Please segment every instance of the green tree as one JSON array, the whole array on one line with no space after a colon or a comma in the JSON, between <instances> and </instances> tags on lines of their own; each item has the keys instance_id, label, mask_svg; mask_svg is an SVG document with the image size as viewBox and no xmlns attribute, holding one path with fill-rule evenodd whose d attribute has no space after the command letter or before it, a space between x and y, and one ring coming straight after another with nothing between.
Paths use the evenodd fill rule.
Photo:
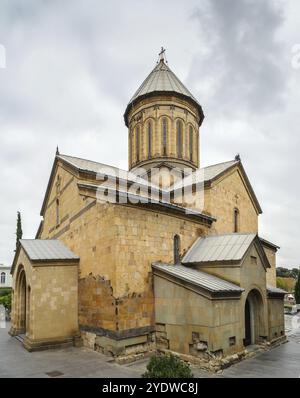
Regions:
<instances>
[{"instance_id":1,"label":"green tree","mask_svg":"<svg viewBox=\"0 0 300 398\"><path fill-rule=\"evenodd\" d=\"M300 272L298 272L298 277L295 287L295 299L297 304L300 304Z\"/></svg>"},{"instance_id":2,"label":"green tree","mask_svg":"<svg viewBox=\"0 0 300 398\"><path fill-rule=\"evenodd\" d=\"M17 220L16 237L16 248L17 250L18 243L20 239L22 239L23 234L22 227L21 214L18 210L17 215Z\"/></svg>"},{"instance_id":3,"label":"green tree","mask_svg":"<svg viewBox=\"0 0 300 398\"><path fill-rule=\"evenodd\" d=\"M194 378L189 365L181 360L177 357L171 354L169 355L155 355L151 357L149 362L147 366L147 371L141 376L144 378Z\"/></svg>"}]
</instances>

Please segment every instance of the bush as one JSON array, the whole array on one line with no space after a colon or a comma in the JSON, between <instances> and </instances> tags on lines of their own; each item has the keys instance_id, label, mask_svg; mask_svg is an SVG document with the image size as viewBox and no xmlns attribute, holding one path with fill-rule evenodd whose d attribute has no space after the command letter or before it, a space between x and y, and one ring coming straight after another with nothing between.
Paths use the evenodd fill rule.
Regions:
<instances>
[{"instance_id":1,"label":"bush","mask_svg":"<svg viewBox=\"0 0 300 398\"><path fill-rule=\"evenodd\" d=\"M0 297L6 296L10 294L11 292L11 288L0 288Z\"/></svg>"},{"instance_id":2,"label":"bush","mask_svg":"<svg viewBox=\"0 0 300 398\"><path fill-rule=\"evenodd\" d=\"M11 293L8 293L10 294L0 297L0 305L3 305L10 313L11 309Z\"/></svg>"},{"instance_id":3,"label":"bush","mask_svg":"<svg viewBox=\"0 0 300 398\"><path fill-rule=\"evenodd\" d=\"M181 360L177 357L171 354L169 355L158 355L152 356L147 366L147 371L141 376L144 378L194 378L189 365Z\"/></svg>"}]
</instances>

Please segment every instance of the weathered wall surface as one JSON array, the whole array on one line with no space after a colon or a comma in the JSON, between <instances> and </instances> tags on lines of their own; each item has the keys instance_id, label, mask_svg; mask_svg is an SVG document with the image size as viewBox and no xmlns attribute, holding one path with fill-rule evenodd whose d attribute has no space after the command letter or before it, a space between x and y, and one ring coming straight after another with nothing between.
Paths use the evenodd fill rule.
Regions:
<instances>
[{"instance_id":1,"label":"weathered wall surface","mask_svg":"<svg viewBox=\"0 0 300 398\"><path fill-rule=\"evenodd\" d=\"M243 331L241 327L240 312L240 300L220 300L214 301L200 295L182 286L173 283L159 276L154 276L156 337L158 346L185 354L190 354L204 359L208 351L216 353L222 350L222 354L227 355L239 351L243 345ZM231 338L234 338L234 345L232 342Z\"/></svg>"}]
</instances>

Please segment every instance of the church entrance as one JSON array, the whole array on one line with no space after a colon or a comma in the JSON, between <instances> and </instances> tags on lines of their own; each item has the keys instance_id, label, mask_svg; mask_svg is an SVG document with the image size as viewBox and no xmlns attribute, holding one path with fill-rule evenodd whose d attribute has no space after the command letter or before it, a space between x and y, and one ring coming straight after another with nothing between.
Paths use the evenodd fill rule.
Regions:
<instances>
[{"instance_id":1,"label":"church entrance","mask_svg":"<svg viewBox=\"0 0 300 398\"><path fill-rule=\"evenodd\" d=\"M244 346L248 346L253 344L257 344L260 342L262 335L264 314L263 313L263 301L260 292L255 289L249 293L245 303L245 331Z\"/></svg>"},{"instance_id":2,"label":"church entrance","mask_svg":"<svg viewBox=\"0 0 300 398\"><path fill-rule=\"evenodd\" d=\"M27 315L28 311L27 305L28 301L27 286L26 280L26 276L24 268L21 268L17 277L16 291L14 296L17 301L16 304L16 310L17 330L17 334L26 334L26 331L28 323Z\"/></svg>"}]
</instances>

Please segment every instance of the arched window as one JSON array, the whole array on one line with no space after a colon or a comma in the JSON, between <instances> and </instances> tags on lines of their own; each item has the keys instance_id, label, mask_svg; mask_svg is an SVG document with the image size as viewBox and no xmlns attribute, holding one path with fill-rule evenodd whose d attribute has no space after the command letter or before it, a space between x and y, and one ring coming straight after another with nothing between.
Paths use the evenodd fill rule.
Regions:
<instances>
[{"instance_id":1,"label":"arched window","mask_svg":"<svg viewBox=\"0 0 300 398\"><path fill-rule=\"evenodd\" d=\"M176 264L180 263L180 237L179 235L175 235L174 238L173 246L174 254L174 264Z\"/></svg>"},{"instance_id":2,"label":"arched window","mask_svg":"<svg viewBox=\"0 0 300 398\"><path fill-rule=\"evenodd\" d=\"M147 133L148 141L148 158L151 158L152 156L152 123L150 120L148 123L148 135Z\"/></svg>"},{"instance_id":3,"label":"arched window","mask_svg":"<svg viewBox=\"0 0 300 398\"><path fill-rule=\"evenodd\" d=\"M1 274L1 284L5 284L6 280L6 275L3 271Z\"/></svg>"},{"instance_id":4,"label":"arched window","mask_svg":"<svg viewBox=\"0 0 300 398\"><path fill-rule=\"evenodd\" d=\"M59 199L56 199L56 225L58 226L60 223L60 211L59 206L60 204Z\"/></svg>"},{"instance_id":5,"label":"arched window","mask_svg":"<svg viewBox=\"0 0 300 398\"><path fill-rule=\"evenodd\" d=\"M193 132L194 134L193 128L191 125L189 128L189 149L190 159L192 162L193 158Z\"/></svg>"},{"instance_id":6,"label":"arched window","mask_svg":"<svg viewBox=\"0 0 300 398\"><path fill-rule=\"evenodd\" d=\"M177 154L178 158L182 158L183 146L182 133L183 129L183 125L181 121L179 119L177 122Z\"/></svg>"},{"instance_id":7,"label":"arched window","mask_svg":"<svg viewBox=\"0 0 300 398\"><path fill-rule=\"evenodd\" d=\"M140 156L140 127L137 127L136 130L136 161L139 162Z\"/></svg>"},{"instance_id":8,"label":"arched window","mask_svg":"<svg viewBox=\"0 0 300 398\"><path fill-rule=\"evenodd\" d=\"M162 121L162 152L163 156L166 156L167 154L167 135L168 125L167 118L163 118Z\"/></svg>"},{"instance_id":9,"label":"arched window","mask_svg":"<svg viewBox=\"0 0 300 398\"><path fill-rule=\"evenodd\" d=\"M238 233L239 231L239 211L236 207L234 210L234 233Z\"/></svg>"}]
</instances>

